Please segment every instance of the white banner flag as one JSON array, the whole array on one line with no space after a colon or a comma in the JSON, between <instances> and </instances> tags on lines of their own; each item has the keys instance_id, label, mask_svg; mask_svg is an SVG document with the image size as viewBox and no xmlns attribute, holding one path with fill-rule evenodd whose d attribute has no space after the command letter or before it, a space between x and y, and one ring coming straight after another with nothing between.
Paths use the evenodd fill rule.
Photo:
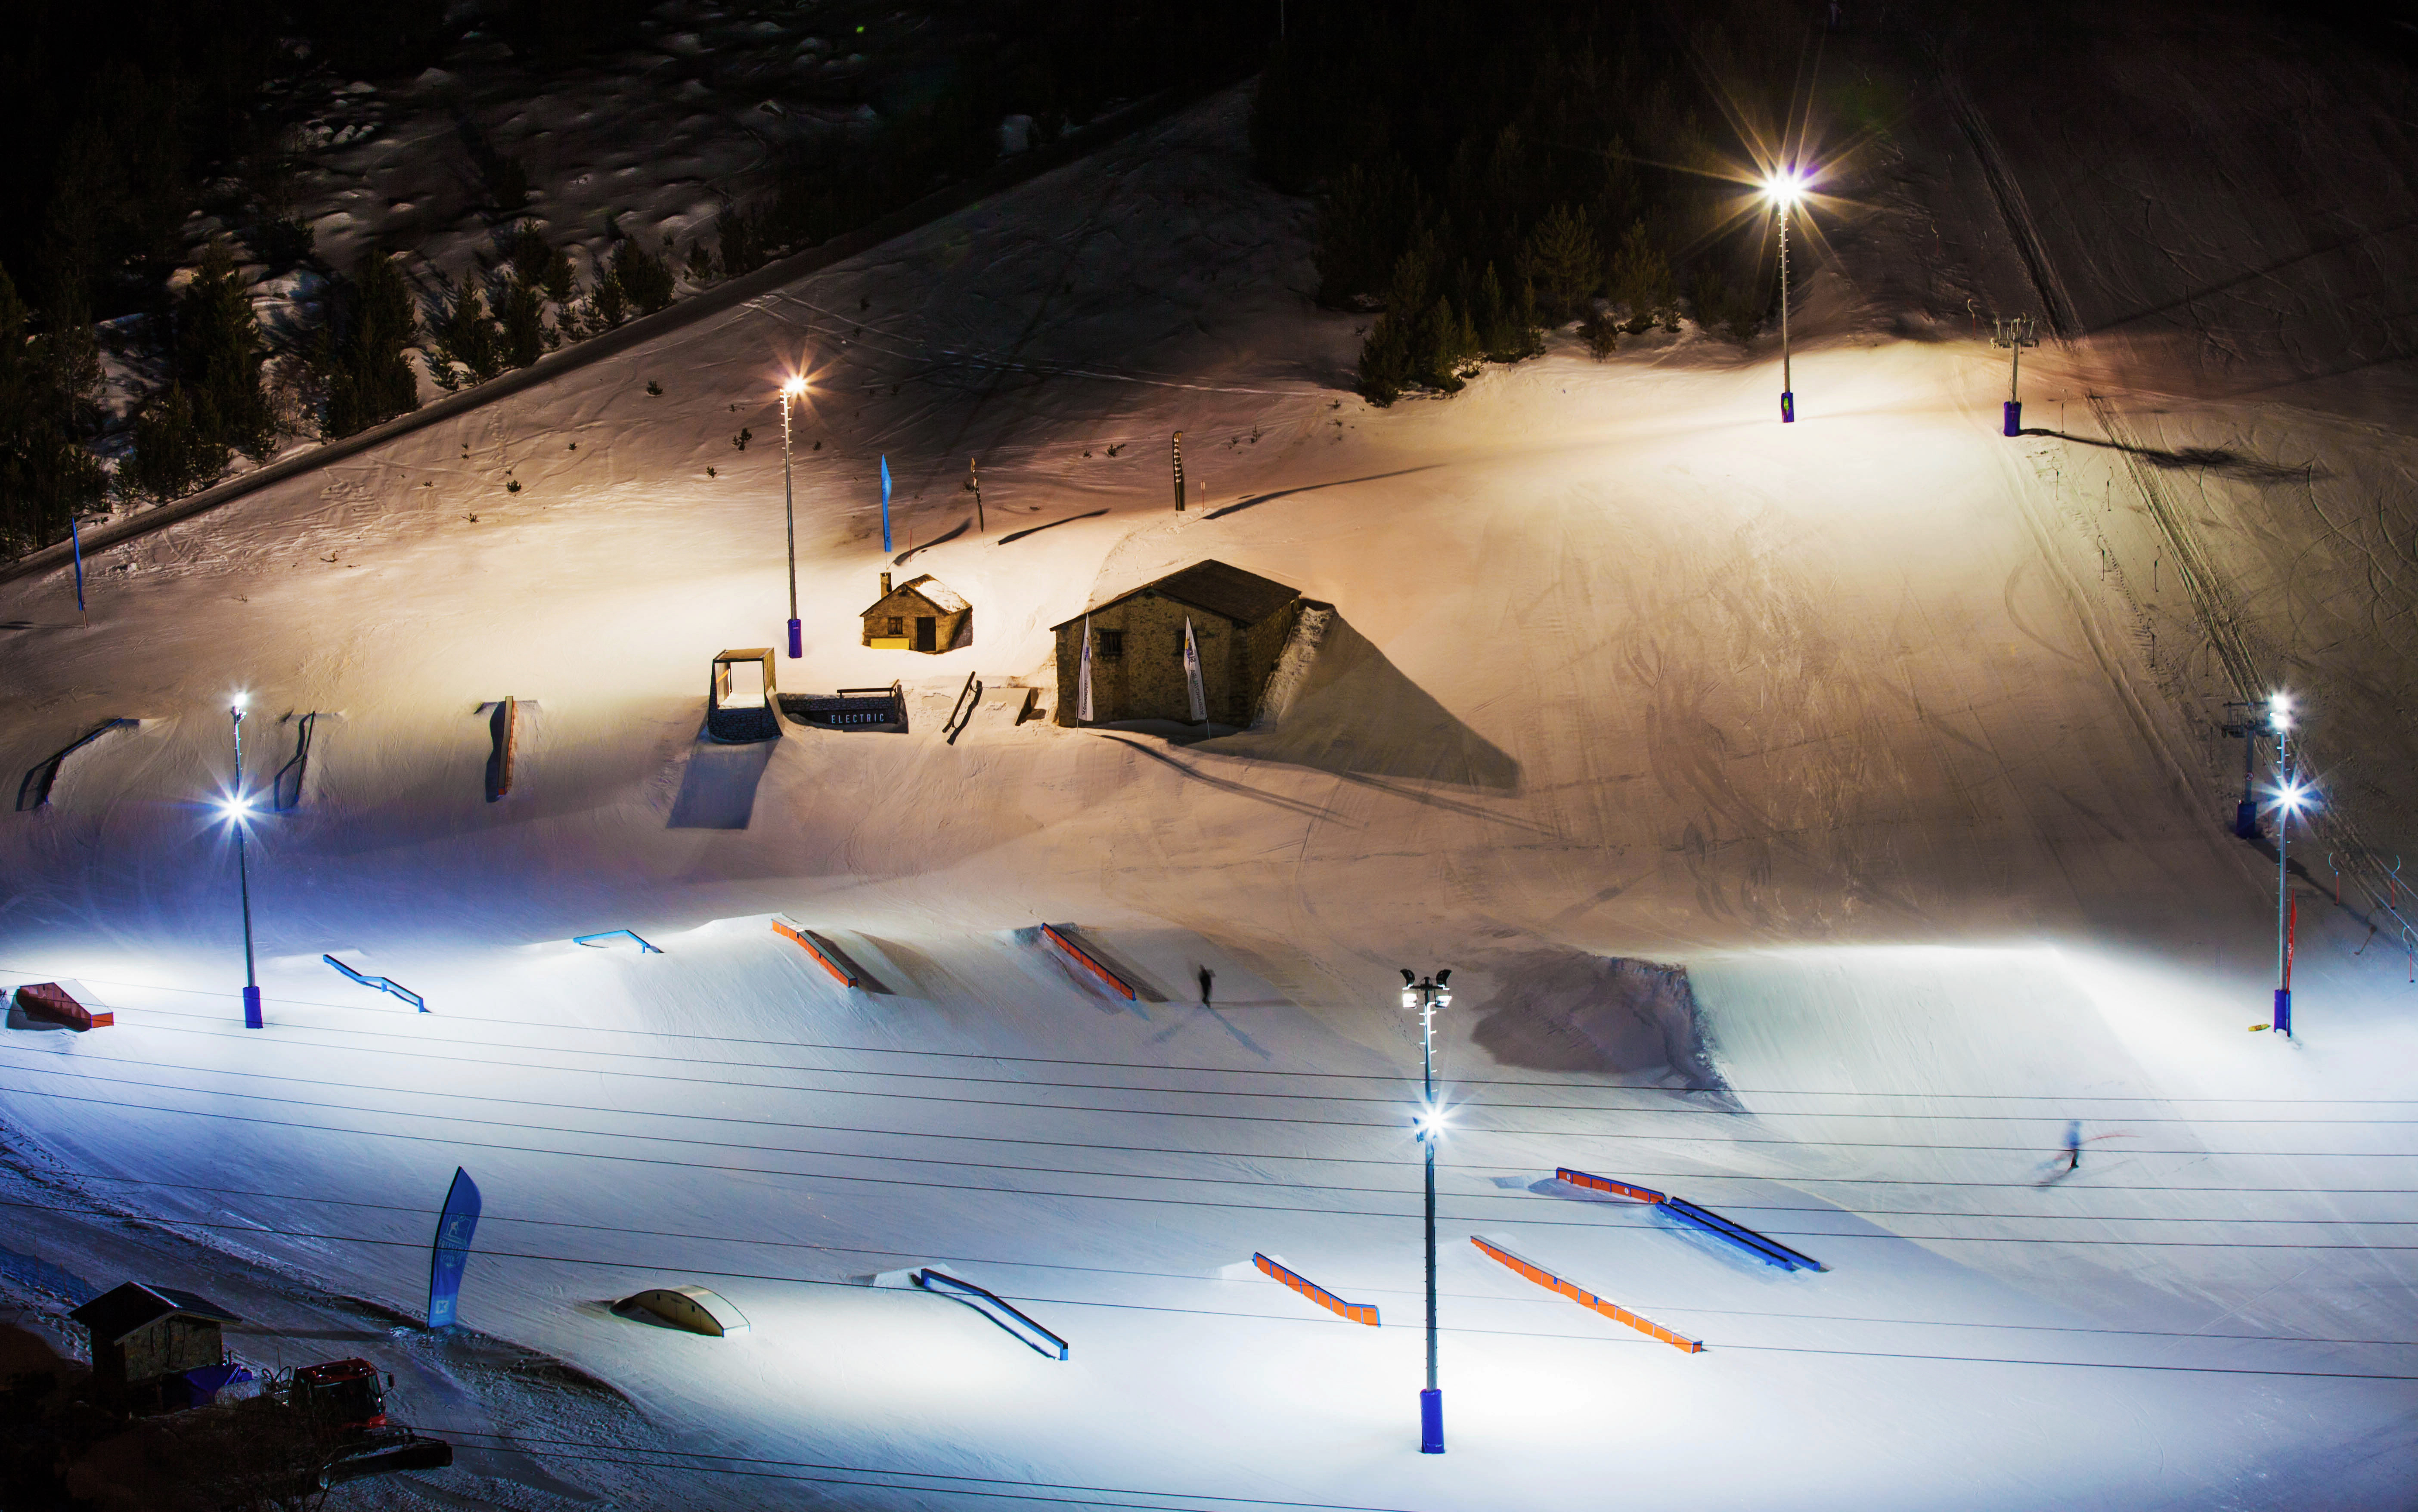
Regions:
<instances>
[{"instance_id":1,"label":"white banner flag","mask_svg":"<svg viewBox=\"0 0 2418 1512\"><path fill-rule=\"evenodd\" d=\"M1192 626L1187 615L1185 622L1184 659L1189 700L1190 719L1195 723L1207 724L1207 714L1199 655Z\"/></svg>"},{"instance_id":2,"label":"white banner flag","mask_svg":"<svg viewBox=\"0 0 2418 1512\"><path fill-rule=\"evenodd\" d=\"M1089 725L1094 719L1093 675L1093 635L1088 615L1084 622L1079 665L1078 698L1078 720Z\"/></svg>"}]
</instances>

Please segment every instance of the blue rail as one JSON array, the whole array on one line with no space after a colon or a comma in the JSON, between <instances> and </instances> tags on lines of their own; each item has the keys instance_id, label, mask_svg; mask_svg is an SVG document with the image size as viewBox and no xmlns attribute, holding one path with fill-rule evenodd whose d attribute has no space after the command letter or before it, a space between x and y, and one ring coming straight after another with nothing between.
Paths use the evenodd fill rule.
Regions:
<instances>
[{"instance_id":1,"label":"blue rail","mask_svg":"<svg viewBox=\"0 0 2418 1512\"><path fill-rule=\"evenodd\" d=\"M1666 1196L1659 1205L1680 1220L1745 1249L1769 1264L1792 1271L1804 1269L1819 1272L1828 1269L1821 1263L1777 1242L1680 1198Z\"/></svg>"},{"instance_id":2,"label":"blue rail","mask_svg":"<svg viewBox=\"0 0 2418 1512\"><path fill-rule=\"evenodd\" d=\"M412 1004L420 1013L427 1013L423 999L418 994L383 976L369 976L355 970L329 955L323 955L323 960L357 984L387 992Z\"/></svg>"},{"instance_id":3,"label":"blue rail","mask_svg":"<svg viewBox=\"0 0 2418 1512\"><path fill-rule=\"evenodd\" d=\"M603 942L625 939L638 945L642 953L663 954L662 948L653 946L631 930L624 928L576 937L573 937L573 943L599 948Z\"/></svg>"},{"instance_id":4,"label":"blue rail","mask_svg":"<svg viewBox=\"0 0 2418 1512\"><path fill-rule=\"evenodd\" d=\"M986 1289L928 1267L917 1270L912 1276L915 1285L962 1302L989 1318L999 1326L1042 1354L1063 1361L1069 1359L1070 1348L1066 1341Z\"/></svg>"}]
</instances>

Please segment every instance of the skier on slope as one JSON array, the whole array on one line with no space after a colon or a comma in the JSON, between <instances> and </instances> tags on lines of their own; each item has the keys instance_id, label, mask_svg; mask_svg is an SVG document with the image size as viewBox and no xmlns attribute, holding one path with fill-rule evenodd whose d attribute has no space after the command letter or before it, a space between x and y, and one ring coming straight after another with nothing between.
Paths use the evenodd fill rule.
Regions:
<instances>
[{"instance_id":1,"label":"skier on slope","mask_svg":"<svg viewBox=\"0 0 2418 1512\"><path fill-rule=\"evenodd\" d=\"M2070 1120L2063 1142L2069 1154L2069 1172L2078 1169L2080 1145L2082 1141L2079 1120Z\"/></svg>"}]
</instances>

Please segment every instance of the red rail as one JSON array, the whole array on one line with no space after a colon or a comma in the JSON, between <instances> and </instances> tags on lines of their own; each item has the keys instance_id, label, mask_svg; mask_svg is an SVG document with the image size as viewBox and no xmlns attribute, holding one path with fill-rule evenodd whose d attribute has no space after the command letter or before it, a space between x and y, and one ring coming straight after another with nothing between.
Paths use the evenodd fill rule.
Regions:
<instances>
[{"instance_id":1,"label":"red rail","mask_svg":"<svg viewBox=\"0 0 2418 1512\"><path fill-rule=\"evenodd\" d=\"M1136 990L1055 927L1045 923L1042 926L1043 934L1079 962L1111 989L1129 1001L1137 998Z\"/></svg>"},{"instance_id":2,"label":"red rail","mask_svg":"<svg viewBox=\"0 0 2418 1512\"><path fill-rule=\"evenodd\" d=\"M1687 1352L1701 1352L1705 1346L1615 1305L1474 1234L1471 1242L1482 1251L1532 1282L1569 1298L1591 1309Z\"/></svg>"}]
</instances>

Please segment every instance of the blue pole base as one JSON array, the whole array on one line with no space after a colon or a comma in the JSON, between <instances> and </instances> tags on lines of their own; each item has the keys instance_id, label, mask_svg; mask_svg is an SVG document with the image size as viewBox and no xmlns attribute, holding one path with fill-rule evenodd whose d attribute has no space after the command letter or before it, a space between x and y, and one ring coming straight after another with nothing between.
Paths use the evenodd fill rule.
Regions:
<instances>
[{"instance_id":1,"label":"blue pole base","mask_svg":"<svg viewBox=\"0 0 2418 1512\"><path fill-rule=\"evenodd\" d=\"M2288 1037L2291 1036L2291 994L2289 988L2279 988L2274 992L2273 1020L2273 1031Z\"/></svg>"},{"instance_id":2,"label":"blue pole base","mask_svg":"<svg viewBox=\"0 0 2418 1512\"><path fill-rule=\"evenodd\" d=\"M795 660L802 658L802 628L800 619L792 619L788 621L788 654L790 659Z\"/></svg>"},{"instance_id":3,"label":"blue pole base","mask_svg":"<svg viewBox=\"0 0 2418 1512\"><path fill-rule=\"evenodd\" d=\"M2008 437L2018 437L2021 433L2021 404L2018 400L2004 403L2003 435Z\"/></svg>"},{"instance_id":4,"label":"blue pole base","mask_svg":"<svg viewBox=\"0 0 2418 1512\"><path fill-rule=\"evenodd\" d=\"M1783 391L1781 397L1782 405L1782 417L1783 423L1793 423L1795 420L1793 391Z\"/></svg>"},{"instance_id":5,"label":"blue pole base","mask_svg":"<svg viewBox=\"0 0 2418 1512\"><path fill-rule=\"evenodd\" d=\"M245 1028L255 1030L265 1028L260 989L255 985L247 985L243 990L244 1016Z\"/></svg>"},{"instance_id":6,"label":"blue pole base","mask_svg":"<svg viewBox=\"0 0 2418 1512\"><path fill-rule=\"evenodd\" d=\"M1422 1389L1420 1396L1421 1443L1420 1452L1424 1454L1441 1454L1445 1452L1441 1389Z\"/></svg>"},{"instance_id":7,"label":"blue pole base","mask_svg":"<svg viewBox=\"0 0 2418 1512\"><path fill-rule=\"evenodd\" d=\"M2256 801L2246 799L2238 802L2233 827L2234 832L2239 838L2255 839L2260 835Z\"/></svg>"}]
</instances>

